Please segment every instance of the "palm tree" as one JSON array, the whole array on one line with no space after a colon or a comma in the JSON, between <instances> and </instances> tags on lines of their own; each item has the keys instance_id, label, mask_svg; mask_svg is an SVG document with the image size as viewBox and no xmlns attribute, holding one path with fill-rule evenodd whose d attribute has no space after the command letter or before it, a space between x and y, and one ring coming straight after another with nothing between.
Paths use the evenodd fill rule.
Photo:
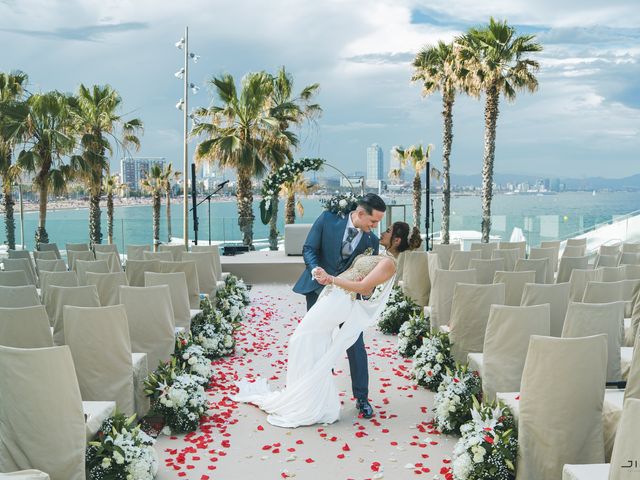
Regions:
<instances>
[{"instance_id":1,"label":"palm tree","mask_svg":"<svg viewBox=\"0 0 640 480\"><path fill-rule=\"evenodd\" d=\"M12 164L13 152L16 144L20 139L20 128L16 129L16 125L9 121L9 117L0 113L0 174L2 181L3 202L5 206L5 223L7 242L10 249L15 249L15 238L14 201L12 192L14 181L18 179L20 168ZM12 107L13 104L20 101L24 93L24 86L28 78L25 73L18 71L10 73L0 72L0 112Z\"/></svg>"},{"instance_id":2,"label":"palm tree","mask_svg":"<svg viewBox=\"0 0 640 480\"><path fill-rule=\"evenodd\" d=\"M286 198L285 209L285 224L291 224L295 223L296 213L296 208L299 215L303 215L304 211L303 204L299 201L296 202L296 194L308 195L312 190L313 188L305 177L301 174L292 182L288 182L283 185L283 192Z\"/></svg>"},{"instance_id":3,"label":"palm tree","mask_svg":"<svg viewBox=\"0 0 640 480\"><path fill-rule=\"evenodd\" d=\"M473 28L455 41L459 46L459 56L477 80L479 87L486 93L485 116L485 133L484 138L482 202L482 242L488 242L491 228L491 209L496 131L500 95L504 94L507 100L514 101L518 90L537 91L538 81L534 74L539 68L538 62L525 55L542 51L542 46L534 41L536 35L525 35L517 36L514 28L509 26L506 21L500 22L491 18L488 26L481 28Z\"/></svg>"},{"instance_id":4,"label":"palm tree","mask_svg":"<svg viewBox=\"0 0 640 480\"><path fill-rule=\"evenodd\" d=\"M252 176L262 176L269 166L276 167L282 165L290 155L290 148L297 140L294 134L280 129L278 120L271 115L269 103L273 89L273 81L271 76L263 71L246 74L242 81L239 95L232 75L226 74L218 78L214 77L210 82L215 89L222 104L196 110L198 119L192 131L193 136L203 135L207 138L197 145L196 152L197 161L217 161L221 168L231 167L237 171L237 185L238 221L244 244L253 247L253 195Z\"/></svg>"},{"instance_id":5,"label":"palm tree","mask_svg":"<svg viewBox=\"0 0 640 480\"><path fill-rule=\"evenodd\" d=\"M73 150L74 142L71 132L71 119L69 111L69 97L57 91L53 91L42 94L33 94L27 101L25 105L13 110L11 115L15 121L21 122L24 132L24 148L19 154L17 163L24 170L35 173L34 186L39 190L39 221L35 236L36 247L42 242L48 243L49 239L46 229L47 202L49 193L60 194L65 191L67 182L72 176L71 166L63 164L62 158Z\"/></svg>"},{"instance_id":6,"label":"palm tree","mask_svg":"<svg viewBox=\"0 0 640 480\"><path fill-rule=\"evenodd\" d=\"M441 91L443 108L442 113L444 126L443 131L442 176L443 182L442 186L443 198L441 235L442 243L449 244L450 204L450 159L453 137L453 121L452 116L456 93L459 89L469 94L472 85L465 81L467 72L457 61L453 43L449 44L440 41L436 46L425 46L414 59L413 66L415 70L411 81L421 81L423 86L422 95L427 96L437 91Z\"/></svg>"},{"instance_id":7,"label":"palm tree","mask_svg":"<svg viewBox=\"0 0 640 480\"><path fill-rule=\"evenodd\" d=\"M295 98L293 92L294 83L292 78L283 65L273 78L273 92L271 96L271 106L270 111L271 115L278 120L281 132L288 131L292 123L298 127L305 121L314 121L322 112L321 106L310 102L319 89L319 83L306 86ZM275 194L271 203L270 231L269 238L270 250L278 250L277 240L278 236L277 221L279 202L279 195ZM295 204L295 188L288 188L287 206L291 203ZM297 147L297 142L291 142L291 148ZM290 152L289 158L293 159L293 152Z\"/></svg>"},{"instance_id":8,"label":"palm tree","mask_svg":"<svg viewBox=\"0 0 640 480\"><path fill-rule=\"evenodd\" d=\"M114 205L113 198L115 194L126 188L126 184L120 183L116 175L108 175L104 177L103 190L106 196L107 204L107 240L108 244L112 244L113 242L114 209Z\"/></svg>"},{"instance_id":9,"label":"palm tree","mask_svg":"<svg viewBox=\"0 0 640 480\"><path fill-rule=\"evenodd\" d=\"M173 166L170 161L163 171L163 183L164 181L163 189L165 190L166 198L166 207L167 229L167 234L168 242L171 242L172 233L171 218L171 197L172 181L177 181L182 173L174 170L173 172Z\"/></svg>"},{"instance_id":10,"label":"palm tree","mask_svg":"<svg viewBox=\"0 0 640 480\"><path fill-rule=\"evenodd\" d=\"M105 172L109 173L109 159L106 152L112 153L112 147L108 137L112 137L126 148L129 144L139 149L140 143L136 133L142 129L142 123L138 118L124 121L117 111L123 101L118 93L109 85L100 86L95 85L90 89L81 84L77 94L72 100L72 112L75 132L78 136L82 154L72 157L72 165L86 183L89 190L90 199L89 212L89 238L91 243L101 243L102 237L100 222L100 200L103 193L103 179ZM115 134L118 127L122 130L122 138L117 138Z\"/></svg>"},{"instance_id":11,"label":"palm tree","mask_svg":"<svg viewBox=\"0 0 640 480\"><path fill-rule=\"evenodd\" d=\"M150 169L146 177L142 180L141 184L144 190L150 193L152 197L153 232L153 237L154 251L157 251L158 246L160 243L160 220L161 198L164 188L165 183L163 171L158 164L153 164Z\"/></svg>"},{"instance_id":12,"label":"palm tree","mask_svg":"<svg viewBox=\"0 0 640 480\"><path fill-rule=\"evenodd\" d=\"M421 172L425 170L429 159L432 146L430 144L425 148L421 145L415 145L406 149L396 148L396 152L398 156L400 167L390 172L391 176L399 176L400 171L409 166L413 169L415 173L413 181L413 226L420 228L421 210L421 202L422 198L421 193L422 188L421 179ZM430 207L427 204L426 208Z\"/></svg>"}]
</instances>

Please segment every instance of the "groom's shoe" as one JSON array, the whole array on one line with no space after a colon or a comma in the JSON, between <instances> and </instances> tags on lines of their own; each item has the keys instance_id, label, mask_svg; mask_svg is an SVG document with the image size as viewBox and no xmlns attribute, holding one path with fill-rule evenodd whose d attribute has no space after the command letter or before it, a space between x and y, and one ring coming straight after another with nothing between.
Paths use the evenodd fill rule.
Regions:
<instances>
[{"instance_id":1,"label":"groom's shoe","mask_svg":"<svg viewBox=\"0 0 640 480\"><path fill-rule=\"evenodd\" d=\"M373 417L374 413L374 411L367 399L357 399L356 403L356 407L359 411L363 418L364 418L368 419Z\"/></svg>"}]
</instances>

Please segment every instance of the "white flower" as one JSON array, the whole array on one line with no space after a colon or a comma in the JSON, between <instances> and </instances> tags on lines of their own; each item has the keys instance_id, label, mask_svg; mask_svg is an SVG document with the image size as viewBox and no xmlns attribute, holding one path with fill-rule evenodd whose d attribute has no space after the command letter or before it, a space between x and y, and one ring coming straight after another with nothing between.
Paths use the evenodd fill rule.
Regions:
<instances>
[{"instance_id":1,"label":"white flower","mask_svg":"<svg viewBox=\"0 0 640 480\"><path fill-rule=\"evenodd\" d=\"M339 206L343 208L347 206L347 201L345 199L341 199L339 202Z\"/></svg>"},{"instance_id":2,"label":"white flower","mask_svg":"<svg viewBox=\"0 0 640 480\"><path fill-rule=\"evenodd\" d=\"M105 457L104 459L103 457L102 463L101 465L103 469L108 469L111 465L111 459L107 457Z\"/></svg>"},{"instance_id":3,"label":"white flower","mask_svg":"<svg viewBox=\"0 0 640 480\"><path fill-rule=\"evenodd\" d=\"M113 456L115 462L120 465L123 464L125 459L124 458L118 451L114 451Z\"/></svg>"}]
</instances>

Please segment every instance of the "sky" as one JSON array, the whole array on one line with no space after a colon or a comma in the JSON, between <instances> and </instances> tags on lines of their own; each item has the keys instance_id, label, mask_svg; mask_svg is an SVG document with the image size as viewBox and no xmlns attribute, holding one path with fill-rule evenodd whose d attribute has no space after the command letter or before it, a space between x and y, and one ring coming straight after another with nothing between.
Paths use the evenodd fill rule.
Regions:
<instances>
[{"instance_id":1,"label":"sky","mask_svg":"<svg viewBox=\"0 0 640 480\"><path fill-rule=\"evenodd\" d=\"M336 0L186 0L170 2L163 0L0 0L0 71L21 70L29 74L31 92L76 91L80 84L111 84L123 97L123 118L140 117L146 126L138 156L161 156L182 170L182 114L174 107L182 95L182 82L173 76L183 63L182 52L174 47L188 25L190 50L200 56L199 62L190 64L190 81L202 87L196 95L189 95L190 107L219 102L209 85L212 78L228 72L238 81L248 72L263 70L274 73L282 65L293 75L296 91L314 82L321 84L317 100L324 110L316 125L300 130L301 144L295 156L320 157L346 171L366 170L366 147L374 143L381 145L387 165L393 145L433 144L432 161L436 167L441 164L442 140L441 96L437 93L424 99L419 85L411 82L413 58L422 47L455 38L469 28L486 24L490 16L510 23L522 34L534 34L545 50L535 57L540 63L538 92L521 92L512 104L501 98L497 132L495 170L499 172L576 178L594 176L614 178L640 173L640 9L636 0L423 0L382 0L360 1ZM481 172L484 128L484 100L459 96L454 107L454 136L451 164L453 174L476 174ZM120 152L116 152L111 165L118 172ZM192 156L197 141L190 141L189 150Z\"/></svg>"}]
</instances>

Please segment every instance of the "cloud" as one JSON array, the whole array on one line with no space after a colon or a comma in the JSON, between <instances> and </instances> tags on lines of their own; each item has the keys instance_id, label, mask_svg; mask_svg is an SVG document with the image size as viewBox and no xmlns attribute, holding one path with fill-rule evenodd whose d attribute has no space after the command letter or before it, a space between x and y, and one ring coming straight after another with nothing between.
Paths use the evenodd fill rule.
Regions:
<instances>
[{"instance_id":1,"label":"cloud","mask_svg":"<svg viewBox=\"0 0 640 480\"><path fill-rule=\"evenodd\" d=\"M101 40L106 35L117 33L140 30L149 28L149 24L142 22L128 22L121 23L93 25L71 28L60 27L50 31L44 30L15 29L7 28L0 29L0 31L34 37L39 37L47 39L54 39L84 41L89 41L93 42Z\"/></svg>"}]
</instances>

